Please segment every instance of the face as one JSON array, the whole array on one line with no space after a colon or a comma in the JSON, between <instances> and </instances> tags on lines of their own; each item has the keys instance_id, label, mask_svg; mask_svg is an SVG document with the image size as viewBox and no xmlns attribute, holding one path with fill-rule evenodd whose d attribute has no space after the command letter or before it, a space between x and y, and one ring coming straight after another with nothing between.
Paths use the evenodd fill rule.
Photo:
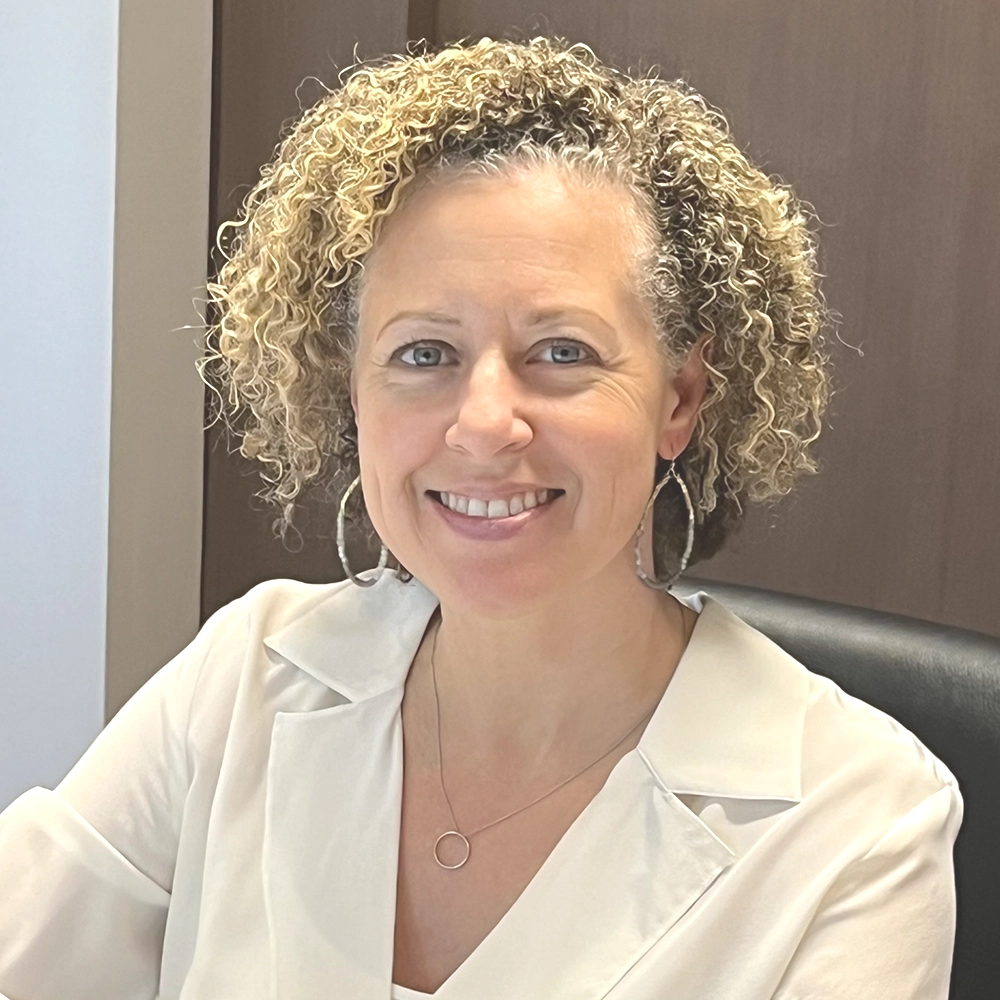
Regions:
<instances>
[{"instance_id":1,"label":"face","mask_svg":"<svg viewBox=\"0 0 1000 1000\"><path fill-rule=\"evenodd\" d=\"M647 310L633 290L630 198L616 187L586 188L550 167L503 177L443 177L421 187L387 222L366 265L352 384L364 500L378 535L400 561L442 600L501 617L571 595L573 588L604 573L635 581L632 541L653 487L657 453L672 459L687 445L704 388L701 370L671 371L658 348ZM437 499L441 490L483 500L508 498L533 486L561 492L553 500L508 520L448 512Z\"/></svg>"}]
</instances>

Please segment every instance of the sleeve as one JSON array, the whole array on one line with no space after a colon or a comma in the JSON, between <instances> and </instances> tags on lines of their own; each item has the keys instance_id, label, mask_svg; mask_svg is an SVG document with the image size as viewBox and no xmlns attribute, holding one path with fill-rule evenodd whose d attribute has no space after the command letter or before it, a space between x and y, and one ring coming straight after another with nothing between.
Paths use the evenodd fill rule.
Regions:
<instances>
[{"instance_id":1,"label":"sleeve","mask_svg":"<svg viewBox=\"0 0 1000 1000\"><path fill-rule=\"evenodd\" d=\"M17 798L0 816L0 1000L152 1000L158 993L160 958L183 810L190 784L191 765L187 731L191 705L204 663L240 632L237 601L213 614L192 642L147 682L119 712L54 791L37 787Z\"/></svg>"},{"instance_id":2,"label":"sleeve","mask_svg":"<svg viewBox=\"0 0 1000 1000\"><path fill-rule=\"evenodd\" d=\"M956 784L947 783L894 823L887 833L862 857L844 870L825 896L793 956L774 995L774 1000L947 1000L955 935L956 907L953 848L963 814L963 802Z\"/></svg>"}]
</instances>

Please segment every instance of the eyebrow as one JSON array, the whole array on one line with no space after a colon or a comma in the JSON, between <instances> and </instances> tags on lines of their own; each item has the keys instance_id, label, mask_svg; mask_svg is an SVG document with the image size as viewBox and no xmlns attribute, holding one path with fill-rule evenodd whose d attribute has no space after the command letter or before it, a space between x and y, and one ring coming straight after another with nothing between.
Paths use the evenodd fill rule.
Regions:
<instances>
[{"instance_id":1,"label":"eyebrow","mask_svg":"<svg viewBox=\"0 0 1000 1000\"><path fill-rule=\"evenodd\" d=\"M613 332L613 327L595 311L582 307L573 307L569 308L555 308L535 310L528 314L527 326L535 326L558 319L585 316L595 319L605 328ZM448 326L461 326L461 320L455 317L432 311L405 310L396 314L384 324L377 335L376 340L389 327L400 320L415 319L434 324Z\"/></svg>"},{"instance_id":2,"label":"eyebrow","mask_svg":"<svg viewBox=\"0 0 1000 1000\"><path fill-rule=\"evenodd\" d=\"M535 310L528 315L528 325L539 325L545 322L566 318L572 319L576 317L588 317L594 319L609 331L613 332L613 327L599 313L584 307L568 307L564 308L554 308L542 310Z\"/></svg>"},{"instance_id":3,"label":"eyebrow","mask_svg":"<svg viewBox=\"0 0 1000 1000\"><path fill-rule=\"evenodd\" d=\"M405 310L396 314L387 321L378 332L376 340L392 325L404 319L418 319L422 321L441 325L454 326L461 326L461 321L454 317L439 313L414 310Z\"/></svg>"}]
</instances>

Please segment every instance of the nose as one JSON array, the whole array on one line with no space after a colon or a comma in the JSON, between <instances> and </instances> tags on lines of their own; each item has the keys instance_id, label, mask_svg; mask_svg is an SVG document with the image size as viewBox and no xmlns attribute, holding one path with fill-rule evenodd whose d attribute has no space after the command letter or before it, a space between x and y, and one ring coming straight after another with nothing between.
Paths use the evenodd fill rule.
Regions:
<instances>
[{"instance_id":1,"label":"nose","mask_svg":"<svg viewBox=\"0 0 1000 1000\"><path fill-rule=\"evenodd\" d=\"M499 349L482 354L472 367L465 385L455 420L446 433L445 442L451 447L476 457L488 458L502 451L517 451L531 440L532 432L528 423L519 415L523 402L521 384Z\"/></svg>"}]
</instances>

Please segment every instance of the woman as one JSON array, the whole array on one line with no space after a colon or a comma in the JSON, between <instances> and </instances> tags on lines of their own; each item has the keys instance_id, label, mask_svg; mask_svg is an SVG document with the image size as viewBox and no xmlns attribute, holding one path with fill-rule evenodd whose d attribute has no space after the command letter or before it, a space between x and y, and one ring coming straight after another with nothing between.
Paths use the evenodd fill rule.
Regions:
<instances>
[{"instance_id":1,"label":"woman","mask_svg":"<svg viewBox=\"0 0 1000 1000\"><path fill-rule=\"evenodd\" d=\"M792 192L752 167L729 138L723 121L685 86L616 74L584 47L540 38L524 44L486 40L362 67L296 124L250 198L213 294L219 313L217 349L209 360L233 408L245 412L243 452L265 463L269 492L289 525L294 501L309 484L340 488L339 549L348 580L328 585L267 581L213 615L193 642L136 694L56 791L33 789L0 816L0 985L12 998L410 998L590 1000L946 997L954 926L952 850L963 807L954 778L905 728L801 666L707 595L680 601L667 590L685 566L716 552L748 502L783 494L807 471L827 396L823 309L805 217ZM378 567L362 572L349 566L342 532L347 516L368 523L382 541Z\"/></svg>"}]
</instances>

